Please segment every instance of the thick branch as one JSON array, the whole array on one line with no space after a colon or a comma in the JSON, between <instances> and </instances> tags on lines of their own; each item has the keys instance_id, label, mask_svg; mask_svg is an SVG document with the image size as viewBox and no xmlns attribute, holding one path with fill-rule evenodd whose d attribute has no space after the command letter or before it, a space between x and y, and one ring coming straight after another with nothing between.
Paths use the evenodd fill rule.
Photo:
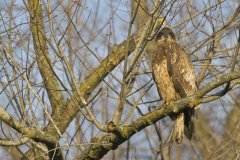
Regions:
<instances>
[{"instance_id":1,"label":"thick branch","mask_svg":"<svg viewBox=\"0 0 240 160\"><path fill-rule=\"evenodd\" d=\"M11 147L14 146L18 146L26 143L30 141L31 140L27 137L23 137L23 138L17 141L9 140L2 140L1 138L0 143L0 145L3 146L7 146Z\"/></svg>"},{"instance_id":2,"label":"thick branch","mask_svg":"<svg viewBox=\"0 0 240 160\"><path fill-rule=\"evenodd\" d=\"M45 34L45 30L44 26L42 9L39 0L29 0L29 4L30 20L31 23L30 28L32 32L33 39L34 49L36 53L36 58L38 65L39 70L43 79L44 85L48 94L48 97L52 106L54 111L57 111L57 107L60 108L63 104L63 96L59 85L58 80L55 75L51 65L50 57L48 49L48 47Z\"/></svg>"},{"instance_id":3,"label":"thick branch","mask_svg":"<svg viewBox=\"0 0 240 160\"><path fill-rule=\"evenodd\" d=\"M30 138L32 138L36 140L36 141L47 142L57 142L58 140L55 136L55 138L46 134L45 134L39 130L27 127L24 123L22 123L16 119L10 116L5 110L0 107L0 119L4 122L10 126L14 129L26 136Z\"/></svg>"},{"instance_id":4,"label":"thick branch","mask_svg":"<svg viewBox=\"0 0 240 160\"><path fill-rule=\"evenodd\" d=\"M85 80L81 83L80 88L81 93L85 94L84 95L84 98L87 98L99 84L108 74L110 72L124 59L126 51L127 41L127 39L120 44L113 47L112 50L111 54L105 58L97 68L93 70ZM135 48L135 41L140 37L141 33L140 31L139 34L136 35L136 38L135 39L135 35L131 36L130 35L129 45L129 49L128 53L130 54Z\"/></svg>"}]
</instances>

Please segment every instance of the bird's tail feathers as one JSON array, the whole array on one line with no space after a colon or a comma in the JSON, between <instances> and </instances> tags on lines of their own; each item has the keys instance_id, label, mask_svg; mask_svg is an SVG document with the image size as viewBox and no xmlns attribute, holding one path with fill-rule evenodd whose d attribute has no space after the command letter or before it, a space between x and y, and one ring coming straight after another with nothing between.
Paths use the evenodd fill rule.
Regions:
<instances>
[{"instance_id":1,"label":"bird's tail feathers","mask_svg":"<svg viewBox=\"0 0 240 160\"><path fill-rule=\"evenodd\" d=\"M194 108L190 109L188 109L184 111L184 133L186 137L190 140L191 140L194 130L194 124L193 120L194 114Z\"/></svg>"}]
</instances>

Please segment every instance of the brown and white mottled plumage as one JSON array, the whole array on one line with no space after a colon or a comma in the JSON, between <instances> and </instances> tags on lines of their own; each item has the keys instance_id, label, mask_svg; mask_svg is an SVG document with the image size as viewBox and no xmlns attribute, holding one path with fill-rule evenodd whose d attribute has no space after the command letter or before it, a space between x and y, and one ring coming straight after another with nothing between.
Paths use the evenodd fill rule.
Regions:
<instances>
[{"instance_id":1,"label":"brown and white mottled plumage","mask_svg":"<svg viewBox=\"0 0 240 160\"><path fill-rule=\"evenodd\" d=\"M195 74L193 69L192 64L184 50L176 43L175 36L170 28L165 27L157 34L156 41L156 51L152 55L152 62L153 78L157 86L158 92L161 97L165 103L169 103L176 100L189 96L195 93L197 89L196 80ZM183 132L190 139L191 139L194 127L192 119L194 114L194 109L188 107L183 113L179 113L176 115L170 117L175 121L174 125L173 134L172 138L178 143L181 143L183 138ZM185 124L185 129L183 128Z\"/></svg>"}]
</instances>

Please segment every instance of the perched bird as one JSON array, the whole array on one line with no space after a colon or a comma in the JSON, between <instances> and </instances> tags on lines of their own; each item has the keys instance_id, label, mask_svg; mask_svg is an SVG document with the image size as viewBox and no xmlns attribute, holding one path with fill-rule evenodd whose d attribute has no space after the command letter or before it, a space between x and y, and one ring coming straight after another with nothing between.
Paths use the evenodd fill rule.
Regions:
<instances>
[{"instance_id":1,"label":"perched bird","mask_svg":"<svg viewBox=\"0 0 240 160\"><path fill-rule=\"evenodd\" d=\"M157 34L156 39L156 49L152 54L152 64L153 78L156 84L158 92L164 103L169 103L176 100L189 96L193 94L197 91L196 78L194 70L192 64L184 50L179 46L176 42L175 36L171 29L167 27L165 27ZM184 133L190 140L193 134L194 126L193 122L194 108L189 107L181 113L174 115L170 116L174 122L174 127L172 131L172 140L174 140L178 143L182 143Z\"/></svg>"}]
</instances>

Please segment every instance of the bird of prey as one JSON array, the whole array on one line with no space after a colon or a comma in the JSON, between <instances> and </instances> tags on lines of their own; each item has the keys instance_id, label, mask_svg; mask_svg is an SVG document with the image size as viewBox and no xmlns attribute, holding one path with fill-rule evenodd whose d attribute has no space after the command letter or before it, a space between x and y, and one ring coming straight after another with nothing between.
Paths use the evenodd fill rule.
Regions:
<instances>
[{"instance_id":1,"label":"bird of prey","mask_svg":"<svg viewBox=\"0 0 240 160\"><path fill-rule=\"evenodd\" d=\"M152 64L153 78L156 84L158 92L164 103L168 104L173 101L189 96L195 93L197 89L195 72L194 71L192 64L184 50L179 46L176 42L175 36L171 29L167 27L165 27L157 34L156 39L156 49L152 55ZM170 116L174 122L174 127L172 131L172 139L178 143L182 143L184 132L187 138L191 139L194 127L193 122L194 108L189 107L181 113L175 114L177 115Z\"/></svg>"}]
</instances>

